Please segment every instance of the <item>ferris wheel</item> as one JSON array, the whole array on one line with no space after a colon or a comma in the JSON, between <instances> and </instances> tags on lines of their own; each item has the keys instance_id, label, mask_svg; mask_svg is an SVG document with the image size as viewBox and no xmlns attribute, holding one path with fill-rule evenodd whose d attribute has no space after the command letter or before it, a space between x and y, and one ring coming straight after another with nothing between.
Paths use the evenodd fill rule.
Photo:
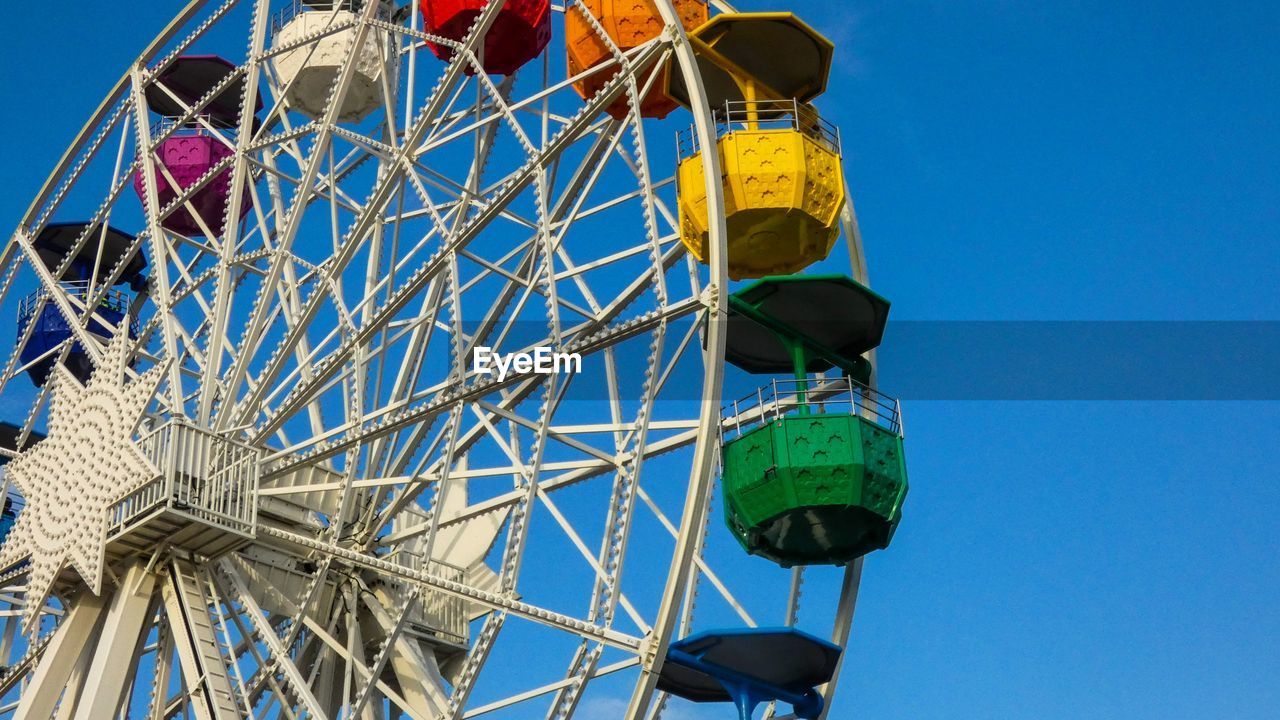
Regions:
<instances>
[{"instance_id":1,"label":"ferris wheel","mask_svg":"<svg viewBox=\"0 0 1280 720\"><path fill-rule=\"evenodd\" d=\"M889 546L907 493L900 405L874 389L873 353L883 334L890 304L869 289L837 131L818 114L835 46L792 12L746 13L701 0L192 0L129 67L66 151L0 254L0 316L16 319L0 382L0 535L0 718L586 719L675 717L685 703L726 703L725 716L826 718L849 637L864 555ZM803 271L847 251L853 274Z\"/></svg>"}]
</instances>

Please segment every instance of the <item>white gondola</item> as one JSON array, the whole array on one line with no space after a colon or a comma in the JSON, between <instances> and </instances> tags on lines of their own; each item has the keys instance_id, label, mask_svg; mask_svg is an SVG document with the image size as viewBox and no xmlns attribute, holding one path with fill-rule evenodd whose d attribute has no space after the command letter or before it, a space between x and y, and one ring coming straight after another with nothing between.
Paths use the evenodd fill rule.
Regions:
<instances>
[{"instance_id":1,"label":"white gondola","mask_svg":"<svg viewBox=\"0 0 1280 720\"><path fill-rule=\"evenodd\" d=\"M314 120L322 119L327 106L327 102L346 60L356 32L359 11L363 8L363 0L295 0L275 18L271 52L276 53L273 65L289 107ZM391 40L388 31L372 28L368 39L356 54L352 77L335 119L339 122L358 124L383 105L384 85L394 85L394 78L384 77ZM380 19L387 20L388 12L382 6L376 11Z\"/></svg>"}]
</instances>

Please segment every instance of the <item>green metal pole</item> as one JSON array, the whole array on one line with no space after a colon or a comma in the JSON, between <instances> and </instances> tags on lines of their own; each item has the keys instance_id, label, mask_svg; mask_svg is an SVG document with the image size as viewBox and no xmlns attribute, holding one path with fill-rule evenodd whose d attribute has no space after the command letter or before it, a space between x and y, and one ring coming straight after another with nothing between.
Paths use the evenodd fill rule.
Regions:
<instances>
[{"instance_id":1,"label":"green metal pole","mask_svg":"<svg viewBox=\"0 0 1280 720\"><path fill-rule=\"evenodd\" d=\"M800 415L809 415L809 409L807 401L808 384L807 379L807 351L804 343L790 340L779 335L780 341L789 349L792 356L794 367L794 377L796 381L796 390Z\"/></svg>"}]
</instances>

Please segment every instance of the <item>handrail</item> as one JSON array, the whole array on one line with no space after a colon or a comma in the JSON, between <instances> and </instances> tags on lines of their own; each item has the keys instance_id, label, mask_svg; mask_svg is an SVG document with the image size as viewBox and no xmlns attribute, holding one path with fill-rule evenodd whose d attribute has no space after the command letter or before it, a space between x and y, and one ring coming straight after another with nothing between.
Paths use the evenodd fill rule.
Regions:
<instances>
[{"instance_id":1,"label":"handrail","mask_svg":"<svg viewBox=\"0 0 1280 720\"><path fill-rule=\"evenodd\" d=\"M130 295L120 290L108 289L101 302L93 308L87 308L90 295L90 281L66 281L58 283L59 288L63 290L67 296L78 301L79 305L86 307L88 315L101 310L118 313L123 316L128 314L132 299ZM52 293L46 288L42 287L24 298L19 304L18 320L21 327L25 326L42 306L52 299ZM140 329L137 318L130 320L129 328L132 335L137 335Z\"/></svg>"},{"instance_id":2,"label":"handrail","mask_svg":"<svg viewBox=\"0 0 1280 720\"><path fill-rule=\"evenodd\" d=\"M213 137L218 134L230 142L234 142L238 135L238 127L223 120L217 119L205 113L199 113L184 123L180 123L181 117L164 116L153 122L151 136L153 140L157 140L169 133L176 137L181 136L185 137L196 136ZM210 130L210 127L215 128L217 132Z\"/></svg>"},{"instance_id":3,"label":"handrail","mask_svg":"<svg viewBox=\"0 0 1280 720\"><path fill-rule=\"evenodd\" d=\"M365 0L309 0L291 0L272 16L270 37L273 37L297 17L306 12L316 11L325 12L332 12L335 8L340 11L356 13L363 9ZM384 3L376 12L376 19L389 21L391 13Z\"/></svg>"},{"instance_id":4,"label":"handrail","mask_svg":"<svg viewBox=\"0 0 1280 720\"><path fill-rule=\"evenodd\" d=\"M447 594L425 590L422 599L421 613L425 624L451 642L466 645L470 619L467 601ZM454 582L465 582L466 569L438 559L427 559L423 555L400 547L388 555L388 559L403 567L416 572L424 572Z\"/></svg>"},{"instance_id":5,"label":"handrail","mask_svg":"<svg viewBox=\"0 0 1280 720\"><path fill-rule=\"evenodd\" d=\"M847 377L830 377L815 377L774 379L751 394L725 404L722 409L723 431L733 430L735 437L789 415L806 413L816 415L839 413L857 415L900 437L903 433L901 405L898 400Z\"/></svg>"},{"instance_id":6,"label":"handrail","mask_svg":"<svg viewBox=\"0 0 1280 720\"><path fill-rule=\"evenodd\" d=\"M131 300L130 296L122 291L109 289L98 307L117 312L127 312ZM25 297L21 302L19 308L20 317L33 314L38 303L42 300L51 298L51 293L46 289L42 288ZM69 296L78 299L84 306L90 286L89 281L65 281L59 283L59 287L67 292Z\"/></svg>"},{"instance_id":7,"label":"handrail","mask_svg":"<svg viewBox=\"0 0 1280 720\"><path fill-rule=\"evenodd\" d=\"M716 124L716 135L718 139L740 130L771 130L786 129L798 131L839 155L843 152L839 127L822 117L812 105L791 99L787 100L757 100L725 101L724 106L713 111L713 118ZM693 128L677 132L677 145L680 159L691 157L700 151Z\"/></svg>"},{"instance_id":8,"label":"handrail","mask_svg":"<svg viewBox=\"0 0 1280 720\"><path fill-rule=\"evenodd\" d=\"M252 534L256 526L260 451L252 446L211 433L182 419L174 419L147 433L138 442L139 447L160 473L156 478L115 501L108 507L108 538L118 536L132 528L135 523L155 509L165 507L181 512L199 521L243 534Z\"/></svg>"}]
</instances>

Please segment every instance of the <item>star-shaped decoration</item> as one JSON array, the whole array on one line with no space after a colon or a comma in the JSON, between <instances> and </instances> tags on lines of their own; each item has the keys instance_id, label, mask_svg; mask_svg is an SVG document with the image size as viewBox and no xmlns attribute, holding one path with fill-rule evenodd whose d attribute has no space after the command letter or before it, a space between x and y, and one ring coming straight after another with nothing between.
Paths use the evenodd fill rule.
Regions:
<instances>
[{"instance_id":1,"label":"star-shaped decoration","mask_svg":"<svg viewBox=\"0 0 1280 720\"><path fill-rule=\"evenodd\" d=\"M0 551L0 568L29 557L27 602L22 615L28 631L33 628L59 574L69 563L95 594L102 592L108 507L112 501L154 479L160 473L132 440L136 430L161 381L162 367L155 367L130 383L127 370L130 340L122 333L110 342L88 383L83 386L63 365L56 365L49 387L51 395L47 438L19 455L6 466L6 474L25 498L25 507Z\"/></svg>"}]
</instances>

